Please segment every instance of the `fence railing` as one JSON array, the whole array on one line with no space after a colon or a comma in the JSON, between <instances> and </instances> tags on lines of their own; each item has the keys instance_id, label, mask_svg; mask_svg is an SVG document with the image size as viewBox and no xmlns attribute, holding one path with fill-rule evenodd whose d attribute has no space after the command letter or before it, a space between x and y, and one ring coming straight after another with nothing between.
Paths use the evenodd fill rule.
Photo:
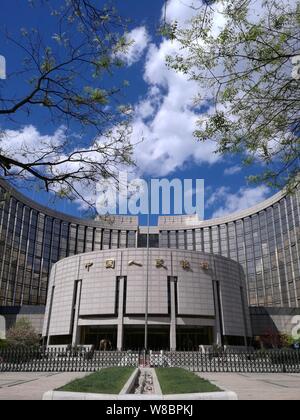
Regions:
<instances>
[{"instance_id":1,"label":"fence railing","mask_svg":"<svg viewBox=\"0 0 300 420\"><path fill-rule=\"evenodd\" d=\"M238 352L240 353L228 352L205 353L197 352L152 352L148 353L142 352L101 352L85 349L48 349L44 348L24 349L0 349L0 372L94 372L106 367L138 367L142 365L154 367L181 367L195 372L214 373L300 373L300 351Z\"/></svg>"},{"instance_id":2,"label":"fence railing","mask_svg":"<svg viewBox=\"0 0 300 420\"><path fill-rule=\"evenodd\" d=\"M78 350L56 349L49 349L39 348L37 349L8 349L0 350L0 372L95 372L102 368L115 367L137 367L140 363L140 354L137 352L103 352L89 351L85 349Z\"/></svg>"},{"instance_id":3,"label":"fence railing","mask_svg":"<svg viewBox=\"0 0 300 420\"><path fill-rule=\"evenodd\" d=\"M279 351L257 352L241 352L237 353L229 352L223 352L205 354L198 352L172 352L150 353L150 365L153 367L183 367L195 372L212 373L300 373L300 351Z\"/></svg>"}]
</instances>

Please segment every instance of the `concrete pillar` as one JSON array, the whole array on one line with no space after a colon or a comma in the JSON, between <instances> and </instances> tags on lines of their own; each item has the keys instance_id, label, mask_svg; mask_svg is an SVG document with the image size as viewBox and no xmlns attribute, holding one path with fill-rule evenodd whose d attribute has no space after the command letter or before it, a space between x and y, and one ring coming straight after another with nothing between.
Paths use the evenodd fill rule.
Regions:
<instances>
[{"instance_id":1,"label":"concrete pillar","mask_svg":"<svg viewBox=\"0 0 300 420\"><path fill-rule=\"evenodd\" d=\"M82 285L82 281L78 281L77 284L77 290L75 303L74 316L73 327L72 346L74 347L79 344L80 337L79 336L79 332L80 330L78 326L79 314L80 309L81 293Z\"/></svg>"},{"instance_id":2,"label":"concrete pillar","mask_svg":"<svg viewBox=\"0 0 300 420\"><path fill-rule=\"evenodd\" d=\"M219 293L216 281L213 281L213 286L215 305L216 319L215 323L214 334L214 344L218 346L222 346L222 322L219 305Z\"/></svg>"},{"instance_id":3,"label":"concrete pillar","mask_svg":"<svg viewBox=\"0 0 300 420\"><path fill-rule=\"evenodd\" d=\"M50 304L48 309L47 320L46 337L45 337L47 341L47 348L50 344L50 329L52 313L53 303L55 290L55 286L53 286L51 290L51 293Z\"/></svg>"},{"instance_id":4,"label":"concrete pillar","mask_svg":"<svg viewBox=\"0 0 300 420\"><path fill-rule=\"evenodd\" d=\"M118 313L118 322L117 343L117 347L118 351L122 351L123 349L124 328L124 312L123 308L124 302L125 280L124 277L120 277L119 280L119 292Z\"/></svg>"},{"instance_id":5,"label":"concrete pillar","mask_svg":"<svg viewBox=\"0 0 300 420\"><path fill-rule=\"evenodd\" d=\"M172 351L176 351L177 347L176 332L177 332L176 323L176 307L175 290L177 279L173 277L172 277L170 281L171 302L171 315L170 336L170 350Z\"/></svg>"}]
</instances>

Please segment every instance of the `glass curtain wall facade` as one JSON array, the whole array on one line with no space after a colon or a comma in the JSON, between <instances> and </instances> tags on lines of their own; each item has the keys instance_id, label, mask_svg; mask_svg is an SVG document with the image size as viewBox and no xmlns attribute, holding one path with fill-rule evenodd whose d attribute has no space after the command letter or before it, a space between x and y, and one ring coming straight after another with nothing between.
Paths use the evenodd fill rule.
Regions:
<instances>
[{"instance_id":1,"label":"glass curtain wall facade","mask_svg":"<svg viewBox=\"0 0 300 420\"><path fill-rule=\"evenodd\" d=\"M186 229L173 229L169 226L173 223L180 224L179 219L171 218L161 218L160 229L160 247L185 249L223 255L240 263L243 267L247 278L249 306L284 307L300 307L300 192L298 191L293 195L286 196L279 194L269 201L273 204L263 204L257 207L257 212L246 212L244 217L227 218L214 220L202 223L203 227ZM166 229L161 229L164 223L168 225ZM181 218L183 225L185 218Z\"/></svg>"},{"instance_id":2,"label":"glass curtain wall facade","mask_svg":"<svg viewBox=\"0 0 300 420\"><path fill-rule=\"evenodd\" d=\"M217 254L230 258L240 263L244 268L247 281L249 306L283 307L300 307L300 191L293 195L285 196L281 193L264 203L248 211L229 217L202 222L187 223L188 218L180 217L160 217L159 227L151 230L151 247L170 248ZM92 251L125 248L146 247L147 239L145 233L139 234L138 219L133 217L116 217L108 221L81 220L50 210L29 200L10 187L6 182L0 179L0 306L45 305L46 301L49 275L52 265L65 257Z\"/></svg>"},{"instance_id":3,"label":"glass curtain wall facade","mask_svg":"<svg viewBox=\"0 0 300 420\"><path fill-rule=\"evenodd\" d=\"M137 229L134 217L125 222L134 225L132 229L124 227L110 227L111 222L80 221L44 208L30 201L9 187L4 181L0 180L0 306L46 305L49 274L53 264L66 257L86 252L109 249L126 248L135 248L137 240ZM121 224L122 218L115 225Z\"/></svg>"}]
</instances>

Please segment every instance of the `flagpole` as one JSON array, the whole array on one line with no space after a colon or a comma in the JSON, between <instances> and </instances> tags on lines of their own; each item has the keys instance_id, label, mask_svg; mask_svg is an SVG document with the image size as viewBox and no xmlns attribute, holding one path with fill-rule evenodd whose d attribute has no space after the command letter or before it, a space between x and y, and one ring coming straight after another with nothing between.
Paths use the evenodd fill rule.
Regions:
<instances>
[{"instance_id":1,"label":"flagpole","mask_svg":"<svg viewBox=\"0 0 300 420\"><path fill-rule=\"evenodd\" d=\"M146 353L148 350L148 333L149 311L149 272L150 266L149 268L150 260L150 208L151 202L150 198L149 181L147 181L148 195L148 205L147 226L147 257L146 278L146 291L145 312L145 341L144 345Z\"/></svg>"}]
</instances>

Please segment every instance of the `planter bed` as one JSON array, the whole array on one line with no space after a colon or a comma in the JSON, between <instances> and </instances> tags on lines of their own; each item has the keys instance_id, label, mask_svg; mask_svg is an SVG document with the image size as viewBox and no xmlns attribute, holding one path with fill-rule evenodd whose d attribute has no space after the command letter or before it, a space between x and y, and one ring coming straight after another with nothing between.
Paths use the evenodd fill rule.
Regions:
<instances>
[{"instance_id":1,"label":"planter bed","mask_svg":"<svg viewBox=\"0 0 300 420\"><path fill-rule=\"evenodd\" d=\"M237 400L237 394L227 391L225 392L209 382L200 378L194 374L183 369L172 369L164 368L152 370L154 380L157 384L155 394L147 395L142 394L138 395L134 394L135 385L140 374L140 369L122 368L115 368L111 369L105 369L95 374L90 375L85 378L71 382L71 383L55 391L49 391L44 395L43 400L105 400L128 401L153 401L198 400ZM161 389L161 393L157 393L157 389Z\"/></svg>"}]
</instances>

